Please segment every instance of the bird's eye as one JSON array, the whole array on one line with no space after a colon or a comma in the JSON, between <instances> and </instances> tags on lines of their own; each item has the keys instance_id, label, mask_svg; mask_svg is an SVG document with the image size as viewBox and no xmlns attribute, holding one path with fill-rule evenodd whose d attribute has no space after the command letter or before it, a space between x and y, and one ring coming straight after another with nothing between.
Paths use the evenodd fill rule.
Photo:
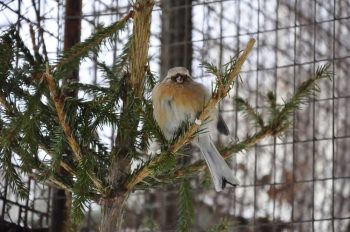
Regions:
<instances>
[{"instance_id":1,"label":"bird's eye","mask_svg":"<svg viewBox=\"0 0 350 232\"><path fill-rule=\"evenodd\" d=\"M172 75L171 80L180 84L184 82L188 77L189 76L181 74L177 74L173 76Z\"/></svg>"},{"instance_id":2,"label":"bird's eye","mask_svg":"<svg viewBox=\"0 0 350 232\"><path fill-rule=\"evenodd\" d=\"M184 77L180 74L178 74L171 77L172 82L173 81L178 81L176 80L180 79Z\"/></svg>"}]
</instances>

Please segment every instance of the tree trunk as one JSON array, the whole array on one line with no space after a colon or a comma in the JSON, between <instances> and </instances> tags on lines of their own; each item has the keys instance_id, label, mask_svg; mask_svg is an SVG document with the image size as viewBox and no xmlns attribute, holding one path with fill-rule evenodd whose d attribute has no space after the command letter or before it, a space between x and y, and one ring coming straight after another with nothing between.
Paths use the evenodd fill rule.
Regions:
<instances>
[{"instance_id":1,"label":"tree trunk","mask_svg":"<svg viewBox=\"0 0 350 232\"><path fill-rule=\"evenodd\" d=\"M123 194L113 199L110 199L110 203L108 200L104 203L102 212L102 216L99 230L101 231L99 232L113 232L122 231L121 227L123 219L123 205L126 199L127 199L126 195Z\"/></svg>"},{"instance_id":2,"label":"tree trunk","mask_svg":"<svg viewBox=\"0 0 350 232\"><path fill-rule=\"evenodd\" d=\"M73 231L74 227L70 219L71 205L71 193L62 189L54 189L52 199L52 206L51 221L50 232L64 232ZM82 0L66 0L65 18L64 43L64 50L66 51L80 41L81 31ZM68 77L63 80L63 84L73 80L74 81L79 81L79 70L75 69ZM67 92L62 93L67 96L74 96L77 94L74 92ZM60 171L64 174L64 170Z\"/></svg>"},{"instance_id":3,"label":"tree trunk","mask_svg":"<svg viewBox=\"0 0 350 232\"><path fill-rule=\"evenodd\" d=\"M182 66L186 67L190 72L192 68L193 49L192 46L192 0L179 0L175 1L171 0L162 0L162 23L161 46L161 77L165 76L168 69L175 66Z\"/></svg>"},{"instance_id":4,"label":"tree trunk","mask_svg":"<svg viewBox=\"0 0 350 232\"><path fill-rule=\"evenodd\" d=\"M62 189L53 189L52 206L51 219L50 232L66 232L71 231L72 226L70 218L71 200L71 194L68 192Z\"/></svg>"},{"instance_id":5,"label":"tree trunk","mask_svg":"<svg viewBox=\"0 0 350 232\"><path fill-rule=\"evenodd\" d=\"M112 196L108 197L110 198L103 199L101 203L102 207L102 216L99 229L100 229L100 232L108 232L121 231L122 221L123 223L123 217L124 203L127 199L128 195L126 189L120 185L125 181L126 174L130 168L130 161L127 157L128 148L121 148L117 151L112 151L112 154L114 154L116 161L114 161L111 167L108 179L109 184L113 189ZM116 144L120 144L119 141L120 137L117 135Z\"/></svg>"},{"instance_id":6,"label":"tree trunk","mask_svg":"<svg viewBox=\"0 0 350 232\"><path fill-rule=\"evenodd\" d=\"M177 66L185 66L190 72L192 68L192 59L193 55L192 42L192 0L162 0L162 24L161 47L161 77L163 78L166 74L169 68ZM162 209L155 209L161 212L155 212L156 217L155 220L160 224L161 231L175 230L178 218L178 214L177 210L178 200L177 187L172 186L168 186L164 192L165 196L162 197L156 196L150 198L156 201L164 201ZM190 161L190 157L185 157L182 161L183 164ZM153 202L162 206L162 202ZM156 195L160 193L153 193Z\"/></svg>"},{"instance_id":7,"label":"tree trunk","mask_svg":"<svg viewBox=\"0 0 350 232\"><path fill-rule=\"evenodd\" d=\"M129 72L124 74L128 83L123 89L124 93L121 99L123 103L122 111L120 115L120 122L125 122L119 124L114 146L111 153L111 164L109 172L108 181L109 185L112 189L109 197L103 206L103 213L100 228L100 232L104 232L121 231L123 216L124 203L128 197L128 190L125 185L128 176L131 172L132 150L136 149L134 144L137 140L137 133L139 122L137 108L131 106L137 104L141 105L140 99L143 95L146 70L148 59L148 54L150 34L151 15L154 3L154 0L140 0L135 3L133 18L133 38L131 41L129 57ZM127 94L133 92L133 95Z\"/></svg>"}]
</instances>

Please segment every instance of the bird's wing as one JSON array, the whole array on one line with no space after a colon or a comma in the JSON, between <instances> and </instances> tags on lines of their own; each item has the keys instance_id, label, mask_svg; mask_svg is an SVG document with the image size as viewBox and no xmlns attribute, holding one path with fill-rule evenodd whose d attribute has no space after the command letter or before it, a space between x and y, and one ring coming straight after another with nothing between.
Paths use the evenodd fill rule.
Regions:
<instances>
[{"instance_id":1,"label":"bird's wing","mask_svg":"<svg viewBox=\"0 0 350 232\"><path fill-rule=\"evenodd\" d=\"M230 133L226 123L221 115L219 113L218 117L217 126L218 131L223 134L227 136Z\"/></svg>"}]
</instances>

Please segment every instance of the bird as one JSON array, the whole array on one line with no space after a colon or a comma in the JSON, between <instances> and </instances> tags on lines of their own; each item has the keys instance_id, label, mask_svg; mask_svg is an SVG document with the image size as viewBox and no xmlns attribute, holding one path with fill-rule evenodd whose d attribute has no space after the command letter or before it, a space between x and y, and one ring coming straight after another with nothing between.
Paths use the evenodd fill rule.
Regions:
<instances>
[{"instance_id":1,"label":"bird","mask_svg":"<svg viewBox=\"0 0 350 232\"><path fill-rule=\"evenodd\" d=\"M165 78L152 89L153 116L164 136L168 141L172 140L180 127L186 122L197 122L196 116L200 113L211 98L211 94L204 85L193 80L188 70L184 67L174 67L169 69ZM218 110L214 109L209 118L208 123L202 123L199 130L204 132L198 133L191 142L198 146L206 162L210 172L215 189L218 192L222 191L226 185L237 186L239 182L226 162L217 150L211 137L212 132L216 130L225 135L229 135L228 127L222 117L218 114Z\"/></svg>"}]
</instances>

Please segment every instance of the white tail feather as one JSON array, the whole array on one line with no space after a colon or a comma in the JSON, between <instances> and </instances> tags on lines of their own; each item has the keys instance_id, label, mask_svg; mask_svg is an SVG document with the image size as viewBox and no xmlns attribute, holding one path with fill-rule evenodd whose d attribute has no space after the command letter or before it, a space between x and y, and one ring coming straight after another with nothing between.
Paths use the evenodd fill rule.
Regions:
<instances>
[{"instance_id":1,"label":"white tail feather","mask_svg":"<svg viewBox=\"0 0 350 232\"><path fill-rule=\"evenodd\" d=\"M209 170L211 174L215 189L218 192L224 189L227 183L235 187L239 183L236 177L234 176L232 171L226 162L217 150L211 139L209 135L199 135L196 140L203 155L207 163Z\"/></svg>"}]
</instances>

